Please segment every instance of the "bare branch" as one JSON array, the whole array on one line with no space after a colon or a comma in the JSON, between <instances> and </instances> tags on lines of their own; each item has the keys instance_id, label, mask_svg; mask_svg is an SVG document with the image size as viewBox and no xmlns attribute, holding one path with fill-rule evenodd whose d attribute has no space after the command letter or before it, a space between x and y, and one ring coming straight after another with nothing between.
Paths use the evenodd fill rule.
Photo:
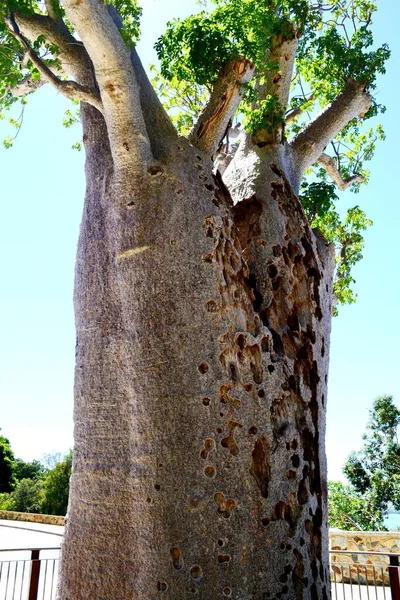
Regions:
<instances>
[{"instance_id":1,"label":"bare branch","mask_svg":"<svg viewBox=\"0 0 400 600\"><path fill-rule=\"evenodd\" d=\"M225 133L229 122L235 113L239 105L243 95L243 88L244 84L250 81L254 73L254 63L243 57L239 57L233 61L229 62L222 70L213 88L208 104L202 112L188 137L192 144L208 153L210 156L214 154Z\"/></svg>"},{"instance_id":2,"label":"bare branch","mask_svg":"<svg viewBox=\"0 0 400 600\"><path fill-rule=\"evenodd\" d=\"M89 103L102 112L103 109L100 97L97 91L81 85L73 81L61 81L41 59L31 47L28 41L20 31L13 15L6 21L11 33L21 44L32 62L41 74L44 80L50 83L63 95L71 99L75 99Z\"/></svg>"},{"instance_id":3,"label":"bare branch","mask_svg":"<svg viewBox=\"0 0 400 600\"><path fill-rule=\"evenodd\" d=\"M365 91L365 84L352 80L348 80L345 85L344 90L314 119L308 123L305 127L294 139L291 143L293 154L294 163L298 172L298 176L301 177L305 169L317 161L330 141L353 119L358 116L363 117L370 107L372 103L372 96Z\"/></svg>"},{"instance_id":4,"label":"bare branch","mask_svg":"<svg viewBox=\"0 0 400 600\"><path fill-rule=\"evenodd\" d=\"M147 130L151 144L153 156L157 159L164 152L171 140L176 140L177 136L177 131L170 118L160 101L144 69L139 56L135 48L131 52L131 59L137 81L140 87L140 99Z\"/></svg>"},{"instance_id":5,"label":"bare branch","mask_svg":"<svg viewBox=\"0 0 400 600\"><path fill-rule=\"evenodd\" d=\"M352 176L348 178L343 179L336 165L334 159L324 153L318 158L318 163L324 168L335 184L339 189L343 191L354 183L361 183L364 181L364 177L361 175L356 173Z\"/></svg>"},{"instance_id":6,"label":"bare branch","mask_svg":"<svg viewBox=\"0 0 400 600\"><path fill-rule=\"evenodd\" d=\"M290 111L286 114L285 121L285 125L289 124L295 119L302 114L305 110L303 105L300 106ZM310 95L309 98L305 98L305 103L313 102L315 99L314 95Z\"/></svg>"},{"instance_id":7,"label":"bare branch","mask_svg":"<svg viewBox=\"0 0 400 600\"><path fill-rule=\"evenodd\" d=\"M104 3L99 0L64 0L63 4L68 18L80 36L93 64L104 108L104 113L115 166L120 174L125 173L126 177L134 164L137 170L146 168L146 163L152 161L150 145L140 104L140 93L130 57L130 53Z\"/></svg>"}]
</instances>

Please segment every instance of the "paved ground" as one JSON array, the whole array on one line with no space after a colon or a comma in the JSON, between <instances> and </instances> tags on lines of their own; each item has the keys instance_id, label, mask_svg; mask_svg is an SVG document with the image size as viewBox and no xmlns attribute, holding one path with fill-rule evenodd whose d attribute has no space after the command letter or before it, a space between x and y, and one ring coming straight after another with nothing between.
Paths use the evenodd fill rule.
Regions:
<instances>
[{"instance_id":1,"label":"paved ground","mask_svg":"<svg viewBox=\"0 0 400 600\"><path fill-rule=\"evenodd\" d=\"M28 596L31 568L31 552L28 550L38 548L43 549L40 554L41 562L38 599L43 600L51 600L55 597L58 563L58 556L64 528L59 526L22 522L0 520L0 600L26 600Z\"/></svg>"},{"instance_id":2,"label":"paved ground","mask_svg":"<svg viewBox=\"0 0 400 600\"><path fill-rule=\"evenodd\" d=\"M389 588L376 588L372 586L367 586L347 585L337 584L336 586L332 584L332 600L391 600L391 593Z\"/></svg>"},{"instance_id":3,"label":"paved ground","mask_svg":"<svg viewBox=\"0 0 400 600\"><path fill-rule=\"evenodd\" d=\"M16 548L46 548L59 547L61 542L62 536L64 531L64 527L44 524L17 521L0 520L0 550Z\"/></svg>"}]
</instances>

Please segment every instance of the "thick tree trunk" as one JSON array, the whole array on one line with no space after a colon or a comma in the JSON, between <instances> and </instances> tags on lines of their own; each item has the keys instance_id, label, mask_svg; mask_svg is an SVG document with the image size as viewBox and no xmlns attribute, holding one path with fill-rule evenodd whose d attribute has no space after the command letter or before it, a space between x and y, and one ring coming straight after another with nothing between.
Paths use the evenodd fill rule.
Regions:
<instances>
[{"instance_id":1,"label":"thick tree trunk","mask_svg":"<svg viewBox=\"0 0 400 600\"><path fill-rule=\"evenodd\" d=\"M140 180L132 173L132 184L122 187L115 181L104 122L95 109L84 109L88 188L78 252L76 284L77 346L74 464L66 535L63 545L59 598L63 600L107 600L168 598L172 600L232 598L243 600L283 598L316 600L329 597L326 515L326 469L324 449L324 421L329 344L332 255L309 228L300 205L285 177L286 167L281 157L249 153L245 174L253 189L247 201L232 208L228 189L213 173L209 159L180 138Z\"/></svg>"}]
</instances>

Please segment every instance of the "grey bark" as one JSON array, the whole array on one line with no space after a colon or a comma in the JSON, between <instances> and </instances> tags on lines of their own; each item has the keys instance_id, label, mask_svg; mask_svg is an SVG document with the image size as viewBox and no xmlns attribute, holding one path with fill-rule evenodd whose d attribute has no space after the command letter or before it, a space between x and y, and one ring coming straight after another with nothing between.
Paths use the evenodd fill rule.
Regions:
<instances>
[{"instance_id":1,"label":"grey bark","mask_svg":"<svg viewBox=\"0 0 400 600\"><path fill-rule=\"evenodd\" d=\"M294 149L284 143L259 146L248 135L228 169L224 181L213 173L209 146L204 150L177 136L151 89L137 55L121 47L118 30L101 2L65 0L64 5L86 48L73 65L77 83L99 88L105 117L91 105L82 103L87 186L76 264L75 306L77 335L74 424L74 458L69 509L60 570L59 600L97 600L214 599L259 600L278 598L313 600L329 598L326 508L325 412L334 257L330 247L310 229L294 191L301 172ZM50 36L59 31L46 16ZM59 48L64 59L68 54L68 43Z\"/></svg>"},{"instance_id":2,"label":"grey bark","mask_svg":"<svg viewBox=\"0 0 400 600\"><path fill-rule=\"evenodd\" d=\"M74 464L66 535L63 545L59 599L70 600L185 598L273 598L280 593L289 598L325 598L329 596L325 503L324 412L329 341L331 268L324 246L310 231L299 204L280 171L270 162L251 170L257 195L232 212L229 193L219 178L213 177L208 157L181 139L148 171L139 189L134 176L121 195L102 117L92 108L83 106L88 185L78 253L75 297L77 344ZM246 241L251 229L251 246L263 249L258 267ZM255 279L262 268L264 282L260 287Z\"/></svg>"}]
</instances>

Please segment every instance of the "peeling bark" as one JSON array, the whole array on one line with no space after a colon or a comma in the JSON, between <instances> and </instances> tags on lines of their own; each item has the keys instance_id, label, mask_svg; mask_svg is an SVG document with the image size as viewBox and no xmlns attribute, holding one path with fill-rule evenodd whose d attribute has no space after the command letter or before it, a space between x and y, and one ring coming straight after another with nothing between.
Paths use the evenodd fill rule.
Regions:
<instances>
[{"instance_id":1,"label":"peeling bark","mask_svg":"<svg viewBox=\"0 0 400 600\"><path fill-rule=\"evenodd\" d=\"M209 101L189 135L189 140L197 147L212 156L223 138L228 126L230 120L236 112L242 98L244 84L249 82L253 76L254 72L254 64L243 57L239 57L225 66L215 84Z\"/></svg>"}]
</instances>

